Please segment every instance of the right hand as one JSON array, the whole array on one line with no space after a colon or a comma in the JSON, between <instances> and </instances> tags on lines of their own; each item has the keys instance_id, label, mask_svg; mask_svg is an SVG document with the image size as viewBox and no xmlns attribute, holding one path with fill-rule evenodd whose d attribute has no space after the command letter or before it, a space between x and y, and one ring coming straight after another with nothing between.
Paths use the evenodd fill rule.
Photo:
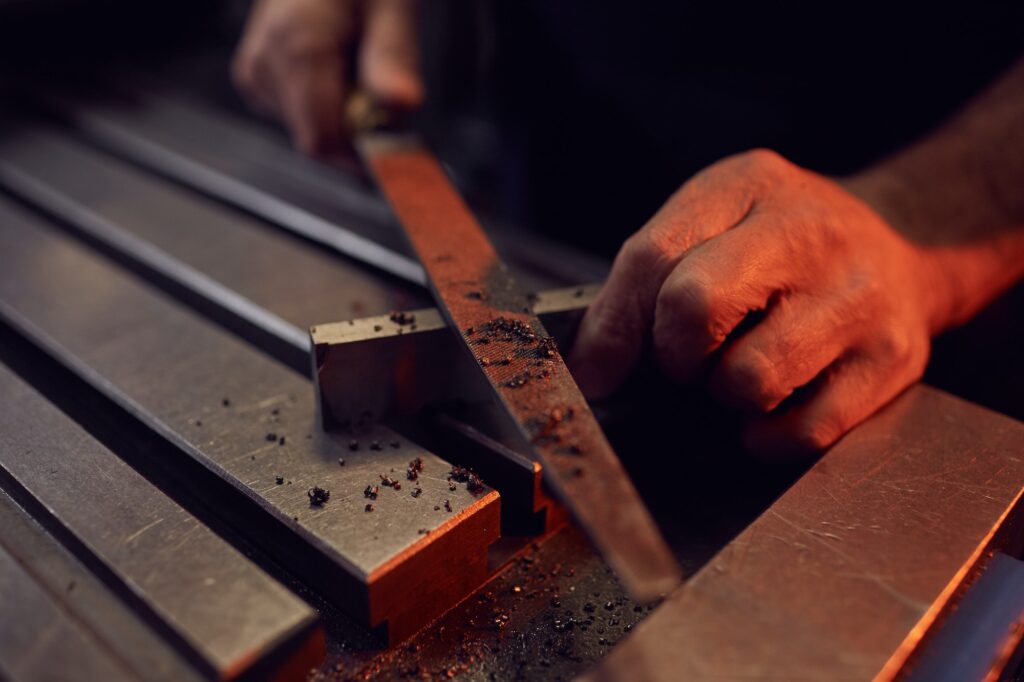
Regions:
<instances>
[{"instance_id":1,"label":"right hand","mask_svg":"<svg viewBox=\"0 0 1024 682\"><path fill-rule=\"evenodd\" d=\"M353 86L349 80L351 59L355 58L358 84L374 98L393 107L412 109L423 101L423 84L420 76L414 0L258 0L251 14L232 66L232 76L236 86L254 107L282 118L298 148L309 154L329 152L343 145L349 134L345 121L345 101Z\"/></svg>"}]
</instances>

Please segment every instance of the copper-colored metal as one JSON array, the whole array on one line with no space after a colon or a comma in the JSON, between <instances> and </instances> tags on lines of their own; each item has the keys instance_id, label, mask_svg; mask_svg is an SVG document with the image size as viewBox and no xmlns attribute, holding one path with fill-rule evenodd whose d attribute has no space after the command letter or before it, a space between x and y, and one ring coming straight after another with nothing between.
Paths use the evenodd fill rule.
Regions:
<instances>
[{"instance_id":1,"label":"copper-colored metal","mask_svg":"<svg viewBox=\"0 0 1024 682\"><path fill-rule=\"evenodd\" d=\"M556 349L544 343L547 333L471 213L452 187L438 161L413 140L386 135L366 135L361 140L361 152L401 221L428 275L437 304L491 387L492 393L515 424L525 446L542 462L548 483L557 491L632 595L646 601L668 592L679 583L680 570Z\"/></svg>"},{"instance_id":2,"label":"copper-colored metal","mask_svg":"<svg viewBox=\"0 0 1024 682\"><path fill-rule=\"evenodd\" d=\"M953 602L965 580L996 548L1013 554L1020 551L1021 494L1024 483L1024 424L927 387L917 386L845 437L784 495L636 630L588 680L891 679L898 676L911 656Z\"/></svg>"}]
</instances>

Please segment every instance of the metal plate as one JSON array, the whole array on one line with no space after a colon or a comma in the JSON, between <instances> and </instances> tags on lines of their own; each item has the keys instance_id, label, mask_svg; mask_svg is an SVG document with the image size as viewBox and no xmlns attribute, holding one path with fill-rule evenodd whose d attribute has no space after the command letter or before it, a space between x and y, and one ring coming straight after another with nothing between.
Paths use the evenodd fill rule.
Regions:
<instances>
[{"instance_id":1,"label":"metal plate","mask_svg":"<svg viewBox=\"0 0 1024 682\"><path fill-rule=\"evenodd\" d=\"M1020 551L1020 497L1024 480L1024 425L926 386L915 387L845 437L765 513L642 624L588 679L654 680L703 679L889 679L895 675L950 602L965 577L987 553L1010 541L1009 552ZM1016 527L1017 538L1003 534Z\"/></svg>"},{"instance_id":2,"label":"metal plate","mask_svg":"<svg viewBox=\"0 0 1024 682\"><path fill-rule=\"evenodd\" d=\"M313 611L111 453L4 367L0 367L0 482L17 496L33 500L37 512L51 520L102 573L126 599L142 610L141 617L155 621L193 663L208 676L224 679L239 676L268 658L280 658L279 651L299 652L310 638L322 640ZM307 651L306 665L319 661L313 657Z\"/></svg>"},{"instance_id":3,"label":"metal plate","mask_svg":"<svg viewBox=\"0 0 1024 682\"><path fill-rule=\"evenodd\" d=\"M544 346L546 332L478 223L455 191L437 160L413 140L386 134L362 136L359 150L399 218L428 275L439 309L460 339L465 362L475 365L490 385L493 396L513 422L521 438L521 446L542 462L545 478L636 598L650 600L671 590L679 583L679 569L653 521L553 344Z\"/></svg>"},{"instance_id":4,"label":"metal plate","mask_svg":"<svg viewBox=\"0 0 1024 682\"><path fill-rule=\"evenodd\" d=\"M350 451L347 437L325 434L317 428L311 384L169 300L18 209L0 206L0 247L9 261L0 274L0 312L14 327L178 448L182 456L174 465L185 475L222 483L211 504L288 569L366 625L387 624L390 638L399 640L444 611L486 578L486 548L498 535L498 495L491 490L475 496L463 487L451 492L445 477L451 465L402 438L392 447L393 431L367 425L357 451ZM372 513L365 512L364 488L393 469L401 475L414 457L423 458L422 497L412 498L408 484L401 492L385 488ZM315 485L331 490L331 500L321 508L310 504L306 492ZM465 570L455 574L444 570L445 558L457 550ZM375 440L382 444L380 452L367 447Z\"/></svg>"}]
</instances>

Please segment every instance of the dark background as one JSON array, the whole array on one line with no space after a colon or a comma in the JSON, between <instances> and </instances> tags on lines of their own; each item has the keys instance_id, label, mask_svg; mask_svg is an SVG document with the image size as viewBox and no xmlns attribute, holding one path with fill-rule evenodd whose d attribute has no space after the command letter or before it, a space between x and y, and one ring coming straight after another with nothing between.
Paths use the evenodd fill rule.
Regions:
<instances>
[{"instance_id":1,"label":"dark background","mask_svg":"<svg viewBox=\"0 0 1024 682\"><path fill-rule=\"evenodd\" d=\"M419 122L472 198L512 221L611 258L624 237L639 228L665 198L694 172L730 153L768 146L801 165L826 174L850 174L928 132L1005 69L1024 49L1024 2L928 3L817 3L807 8L775 3L654 2L603 3L586 0L445 0L423 3L422 35L428 102ZM7 69L35 70L42 79L99 60L132 65L203 51L222 51L226 62L248 9L248 2L191 0L149 4L114 0L0 0L0 57ZM195 74L228 103L240 108L223 72Z\"/></svg>"}]
</instances>

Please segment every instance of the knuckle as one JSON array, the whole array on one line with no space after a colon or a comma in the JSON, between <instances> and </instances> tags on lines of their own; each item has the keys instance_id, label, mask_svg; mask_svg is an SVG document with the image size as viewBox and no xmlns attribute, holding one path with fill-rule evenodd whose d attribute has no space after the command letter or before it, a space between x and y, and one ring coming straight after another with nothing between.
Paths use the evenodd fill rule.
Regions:
<instances>
[{"instance_id":1,"label":"knuckle","mask_svg":"<svg viewBox=\"0 0 1024 682\"><path fill-rule=\"evenodd\" d=\"M315 64L324 59L327 53L318 43L302 35L297 36L293 35L286 40L282 42L279 55L282 64L288 69L303 69Z\"/></svg>"},{"instance_id":2,"label":"knuckle","mask_svg":"<svg viewBox=\"0 0 1024 682\"><path fill-rule=\"evenodd\" d=\"M719 168L720 172L733 176L745 177L750 181L760 180L764 182L772 178L777 178L792 169L792 164L777 152L766 148L755 148L750 150L736 154L723 160ZM754 182L754 186L764 189L759 182Z\"/></svg>"},{"instance_id":3,"label":"knuckle","mask_svg":"<svg viewBox=\"0 0 1024 682\"><path fill-rule=\"evenodd\" d=\"M727 332L717 324L718 298L714 287L707 278L692 270L684 275L671 278L663 287L659 293L656 305L656 319L662 320L670 326L686 328L690 333L697 331L714 341L723 341Z\"/></svg>"},{"instance_id":4,"label":"knuckle","mask_svg":"<svg viewBox=\"0 0 1024 682\"><path fill-rule=\"evenodd\" d=\"M755 148L742 153L743 160L750 168L760 170L772 170L784 167L789 163L783 156L773 150L766 148Z\"/></svg>"},{"instance_id":5,"label":"knuckle","mask_svg":"<svg viewBox=\"0 0 1024 682\"><path fill-rule=\"evenodd\" d=\"M890 326L884 329L876 336L874 344L876 351L885 362L900 366L909 364L914 355L915 346L910 334L898 327Z\"/></svg>"},{"instance_id":6,"label":"knuckle","mask_svg":"<svg viewBox=\"0 0 1024 682\"><path fill-rule=\"evenodd\" d=\"M729 393L731 398L761 412L768 413L786 396L779 386L775 364L761 352L746 352L741 354L735 354L723 360L718 378L719 390Z\"/></svg>"},{"instance_id":7,"label":"knuckle","mask_svg":"<svg viewBox=\"0 0 1024 682\"><path fill-rule=\"evenodd\" d=\"M247 54L238 54L232 62L230 73L232 81L236 88L244 92L252 92L256 87L255 67L253 62L253 58Z\"/></svg>"},{"instance_id":8,"label":"knuckle","mask_svg":"<svg viewBox=\"0 0 1024 682\"><path fill-rule=\"evenodd\" d=\"M657 266L668 258L668 254L661 241L649 230L642 230L627 238L619 254L623 265L631 269L646 271Z\"/></svg>"},{"instance_id":9,"label":"knuckle","mask_svg":"<svg viewBox=\"0 0 1024 682\"><path fill-rule=\"evenodd\" d=\"M602 310L598 315L594 317L591 324L592 338L597 346L606 353L613 353L621 349L629 347L640 334L640 330L635 329L633 324L626 322L623 316L617 314L611 310Z\"/></svg>"},{"instance_id":10,"label":"knuckle","mask_svg":"<svg viewBox=\"0 0 1024 682\"><path fill-rule=\"evenodd\" d=\"M812 420L807 420L799 424L793 437L794 446L800 451L814 453L824 450L834 443L842 433L842 429L828 419L821 418Z\"/></svg>"},{"instance_id":11,"label":"knuckle","mask_svg":"<svg viewBox=\"0 0 1024 682\"><path fill-rule=\"evenodd\" d=\"M627 351L641 339L645 332L640 326L627 302L615 295L607 296L602 291L602 295L590 308L581 325L581 331L576 342L583 345L590 351L605 356L612 356Z\"/></svg>"}]
</instances>

